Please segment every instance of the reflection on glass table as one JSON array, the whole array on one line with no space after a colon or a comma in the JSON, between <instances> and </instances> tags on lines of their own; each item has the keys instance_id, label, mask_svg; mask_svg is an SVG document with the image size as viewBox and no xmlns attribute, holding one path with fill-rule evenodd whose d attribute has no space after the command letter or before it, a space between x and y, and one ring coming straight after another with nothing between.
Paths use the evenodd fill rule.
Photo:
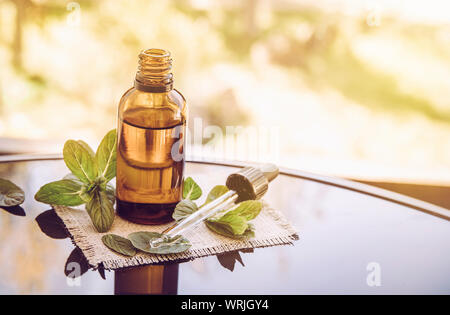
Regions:
<instances>
[{"instance_id":1,"label":"reflection on glass table","mask_svg":"<svg viewBox=\"0 0 450 315\"><path fill-rule=\"evenodd\" d=\"M0 211L0 293L88 294L139 293L196 294L283 294L348 293L378 294L387 293L450 293L450 233L448 217L450 211L406 197L336 178L309 177L301 172L285 171L272 184L264 199L273 207L281 210L298 231L300 238L293 246L279 246L236 252L172 264L148 266L112 271L90 269L81 251L74 246L53 210L49 206L35 201L34 195L41 185L65 176L67 170L62 160L39 157L22 161L12 160L0 163L0 177L10 179L25 190L26 198L21 211ZM209 188L225 181L228 174L236 170L235 166L201 162L187 162L186 174L192 177L203 187ZM78 272L82 273L82 277L72 278Z\"/></svg>"}]
</instances>

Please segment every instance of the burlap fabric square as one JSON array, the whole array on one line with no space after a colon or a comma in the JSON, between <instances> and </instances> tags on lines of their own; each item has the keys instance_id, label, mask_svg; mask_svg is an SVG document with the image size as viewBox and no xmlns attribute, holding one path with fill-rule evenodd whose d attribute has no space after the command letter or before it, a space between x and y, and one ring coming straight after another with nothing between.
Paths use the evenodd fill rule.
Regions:
<instances>
[{"instance_id":1,"label":"burlap fabric square","mask_svg":"<svg viewBox=\"0 0 450 315\"><path fill-rule=\"evenodd\" d=\"M181 261L238 250L279 245L292 245L294 240L298 240L298 234L285 218L281 212L273 209L265 203L257 218L251 221L255 228L255 237L245 240L237 240L219 235L211 231L202 223L198 225L183 235L191 242L192 246L189 250L178 254L157 255L140 252L133 257L127 257L114 253L105 246L101 239L104 234L112 233L125 237L131 233L139 231L161 232L173 223L154 226L134 224L117 216L110 231L106 233L98 233L93 226L86 211L62 206L54 206L55 211L64 223L74 242L82 251L90 264L95 270L102 264L105 269L111 270L126 267L137 266L172 261Z\"/></svg>"}]
</instances>

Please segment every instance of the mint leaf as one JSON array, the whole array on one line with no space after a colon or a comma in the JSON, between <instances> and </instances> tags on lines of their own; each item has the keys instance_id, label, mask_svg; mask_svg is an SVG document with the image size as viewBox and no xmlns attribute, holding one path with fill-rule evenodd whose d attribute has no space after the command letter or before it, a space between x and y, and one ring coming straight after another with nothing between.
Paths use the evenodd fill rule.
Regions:
<instances>
[{"instance_id":1,"label":"mint leaf","mask_svg":"<svg viewBox=\"0 0 450 315\"><path fill-rule=\"evenodd\" d=\"M213 187L207 196L207 197L202 207L210 202L228 192L229 190L226 186L222 185L218 185L214 187Z\"/></svg>"},{"instance_id":2,"label":"mint leaf","mask_svg":"<svg viewBox=\"0 0 450 315\"><path fill-rule=\"evenodd\" d=\"M106 192L101 190L95 190L93 193L93 198L86 204L86 209L90 217L93 224L97 231L102 233L108 231L111 227L113 223L115 214L112 202L108 198Z\"/></svg>"},{"instance_id":3,"label":"mint leaf","mask_svg":"<svg viewBox=\"0 0 450 315\"><path fill-rule=\"evenodd\" d=\"M66 174L63 178L64 179L71 180L77 182L81 185L85 184L77 177L73 174L71 173Z\"/></svg>"},{"instance_id":4,"label":"mint leaf","mask_svg":"<svg viewBox=\"0 0 450 315\"><path fill-rule=\"evenodd\" d=\"M15 206L20 204L23 203L25 198L24 191L19 187L10 181L5 179L0 179L0 206L10 207L11 206Z\"/></svg>"},{"instance_id":5,"label":"mint leaf","mask_svg":"<svg viewBox=\"0 0 450 315\"><path fill-rule=\"evenodd\" d=\"M202 191L198 184L190 177L189 177L184 180L183 187L183 199L195 200L201 197L202 193Z\"/></svg>"},{"instance_id":6,"label":"mint leaf","mask_svg":"<svg viewBox=\"0 0 450 315\"><path fill-rule=\"evenodd\" d=\"M94 159L95 155L95 154L93 150L87 143L82 140L78 140L77 142L86 149L86 150Z\"/></svg>"},{"instance_id":7,"label":"mint leaf","mask_svg":"<svg viewBox=\"0 0 450 315\"><path fill-rule=\"evenodd\" d=\"M150 247L150 242L155 239L160 238L163 234L158 233L154 232L144 232L138 232L132 233L128 235L128 239L132 242L133 246L138 249L145 252L155 254L166 254L179 253L185 251L191 247L190 243L187 239L179 236L177 240L171 238L167 244L163 244L159 246L154 248Z\"/></svg>"},{"instance_id":8,"label":"mint leaf","mask_svg":"<svg viewBox=\"0 0 450 315\"><path fill-rule=\"evenodd\" d=\"M242 237L243 238L250 238L255 236L254 227L251 223L248 223L248 227L244 233L240 236L238 236L238 238Z\"/></svg>"},{"instance_id":9,"label":"mint leaf","mask_svg":"<svg viewBox=\"0 0 450 315\"><path fill-rule=\"evenodd\" d=\"M248 225L246 229L243 234L238 235L233 233L228 225L218 222L208 220L204 222L206 223L205 224L209 229L218 234L235 239L245 239L249 238L254 237L254 230L252 225L248 223L247 225Z\"/></svg>"},{"instance_id":10,"label":"mint leaf","mask_svg":"<svg viewBox=\"0 0 450 315\"><path fill-rule=\"evenodd\" d=\"M116 142L117 144L116 135L116 130L114 129L107 133L101 142L97 150L95 157L98 169L98 176L105 179L104 180L106 183L116 176Z\"/></svg>"},{"instance_id":11,"label":"mint leaf","mask_svg":"<svg viewBox=\"0 0 450 315\"><path fill-rule=\"evenodd\" d=\"M73 180L63 179L64 180L55 181L42 186L39 190L35 195L35 199L40 202L48 204L56 205L75 206L80 205L85 203L85 200L82 199L83 190L83 186L79 183Z\"/></svg>"},{"instance_id":12,"label":"mint leaf","mask_svg":"<svg viewBox=\"0 0 450 315\"><path fill-rule=\"evenodd\" d=\"M239 203L236 207L217 218L215 217L209 219L205 221L206 226L213 231L222 235L234 238L246 238L254 236L253 226L247 222L253 219L261 212L263 202L255 200L249 200Z\"/></svg>"},{"instance_id":13,"label":"mint leaf","mask_svg":"<svg viewBox=\"0 0 450 315\"><path fill-rule=\"evenodd\" d=\"M109 184L107 186L106 184L106 189L105 191L110 202L114 205L116 199L115 194L115 187Z\"/></svg>"},{"instance_id":14,"label":"mint leaf","mask_svg":"<svg viewBox=\"0 0 450 315\"><path fill-rule=\"evenodd\" d=\"M244 218L237 215L229 214L227 213L220 218L218 219L211 219L207 221L209 222L219 224L223 227L222 228L226 230L234 235L240 235L244 233L248 227L247 220Z\"/></svg>"},{"instance_id":15,"label":"mint leaf","mask_svg":"<svg viewBox=\"0 0 450 315\"><path fill-rule=\"evenodd\" d=\"M137 252L130 240L127 239L118 235L112 234L107 234L102 237L102 241L107 247L116 252L123 255L133 257Z\"/></svg>"},{"instance_id":16,"label":"mint leaf","mask_svg":"<svg viewBox=\"0 0 450 315\"><path fill-rule=\"evenodd\" d=\"M89 202L92 198L92 194L89 193L95 189L98 186L94 183L88 185L84 184L81 180L71 173L68 174L63 177L64 181L65 179L73 181L77 183L82 187L80 195L81 198L84 202L85 203Z\"/></svg>"},{"instance_id":17,"label":"mint leaf","mask_svg":"<svg viewBox=\"0 0 450 315\"><path fill-rule=\"evenodd\" d=\"M85 147L78 142L73 140L67 140L64 146L63 152L64 160L67 166L73 174L77 177L84 183L88 184L94 182L97 176L97 171L94 160L88 150L84 148Z\"/></svg>"},{"instance_id":18,"label":"mint leaf","mask_svg":"<svg viewBox=\"0 0 450 315\"><path fill-rule=\"evenodd\" d=\"M262 208L262 202L258 200L248 200L239 203L236 208L235 208L224 215L236 215L244 218L248 221L254 219L260 212Z\"/></svg>"},{"instance_id":19,"label":"mint leaf","mask_svg":"<svg viewBox=\"0 0 450 315\"><path fill-rule=\"evenodd\" d=\"M175 208L172 216L174 220L179 221L183 220L185 218L198 210L198 206L192 201L187 199L186 200L182 200L177 204Z\"/></svg>"}]
</instances>

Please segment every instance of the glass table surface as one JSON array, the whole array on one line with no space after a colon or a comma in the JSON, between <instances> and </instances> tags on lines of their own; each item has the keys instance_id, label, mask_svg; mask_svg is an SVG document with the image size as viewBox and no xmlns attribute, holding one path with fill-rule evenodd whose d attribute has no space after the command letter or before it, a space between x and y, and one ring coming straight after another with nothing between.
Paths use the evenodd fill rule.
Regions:
<instances>
[{"instance_id":1,"label":"glass table surface","mask_svg":"<svg viewBox=\"0 0 450 315\"><path fill-rule=\"evenodd\" d=\"M364 192L364 185L359 192L341 187L339 178L334 184L305 176L301 173L286 171L272 182L264 198L272 207L281 210L297 230L300 238L291 245L255 249L251 252L235 252L224 255L206 257L169 266L164 274L171 287L166 293L193 294L387 294L450 294L450 222L444 218L420 211L415 207L376 197L376 193ZM125 281L124 275L117 271L104 271L104 276L100 271L88 270L76 281L67 278L66 262L83 260L82 256L70 239L53 231L51 225L42 231L36 220L36 216L52 208L34 200L34 194L44 184L61 178L69 172L62 160L41 158L19 161L4 161L0 163L0 177L11 180L25 190L26 199L22 206L25 212L0 210L0 294L112 294L132 289L135 281L148 281L149 268L139 269ZM201 162L187 162L185 175L193 177L206 192L216 184L224 184L227 175L239 169L235 166ZM52 218L52 211L47 211L46 218ZM355 183L349 183L355 187L360 187ZM376 272L377 281L373 281Z\"/></svg>"}]
</instances>

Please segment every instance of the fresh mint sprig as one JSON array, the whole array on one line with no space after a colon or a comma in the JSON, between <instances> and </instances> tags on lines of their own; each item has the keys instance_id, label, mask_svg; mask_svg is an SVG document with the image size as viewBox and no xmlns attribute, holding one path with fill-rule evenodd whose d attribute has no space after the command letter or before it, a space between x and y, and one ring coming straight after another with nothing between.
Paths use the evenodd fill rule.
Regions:
<instances>
[{"instance_id":1,"label":"fresh mint sprig","mask_svg":"<svg viewBox=\"0 0 450 315\"><path fill-rule=\"evenodd\" d=\"M36 200L44 203L54 205L75 206L86 204L86 209L91 219L94 226L98 232L105 232L109 230L113 223L114 219L114 209L115 195L114 188L108 184L116 175L116 130L114 129L107 133L101 142L95 154L88 144L81 140L70 140L66 141L63 151L64 162L71 172L61 180L49 183L41 187L35 196Z\"/></svg>"}]
</instances>

